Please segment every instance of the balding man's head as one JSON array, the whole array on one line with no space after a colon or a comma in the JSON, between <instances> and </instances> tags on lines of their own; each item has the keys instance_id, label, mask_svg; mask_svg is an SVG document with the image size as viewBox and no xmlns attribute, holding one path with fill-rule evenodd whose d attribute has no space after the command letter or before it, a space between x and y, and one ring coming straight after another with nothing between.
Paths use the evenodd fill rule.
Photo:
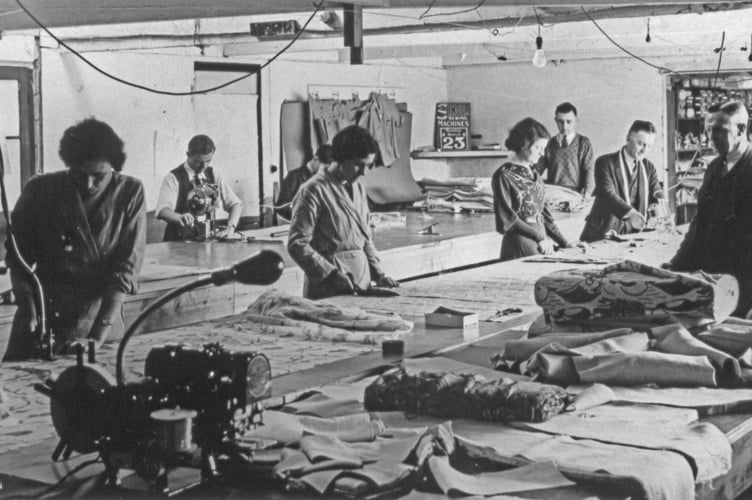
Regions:
<instances>
[{"instance_id":1,"label":"balding man's head","mask_svg":"<svg viewBox=\"0 0 752 500\"><path fill-rule=\"evenodd\" d=\"M722 105L718 111L713 114L710 121L711 137L716 148L721 155L726 155L737 150L743 149L748 142L747 131L749 117L747 109L741 102L733 101Z\"/></svg>"}]
</instances>

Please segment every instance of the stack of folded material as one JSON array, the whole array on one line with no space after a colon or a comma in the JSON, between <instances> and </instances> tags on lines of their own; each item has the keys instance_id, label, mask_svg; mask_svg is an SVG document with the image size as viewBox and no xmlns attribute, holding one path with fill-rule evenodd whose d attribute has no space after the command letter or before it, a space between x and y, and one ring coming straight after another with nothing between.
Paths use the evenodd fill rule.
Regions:
<instances>
[{"instance_id":1,"label":"stack of folded material","mask_svg":"<svg viewBox=\"0 0 752 500\"><path fill-rule=\"evenodd\" d=\"M680 274L628 260L598 269L573 269L557 271L542 277L535 283L535 300L542 308L547 321L556 324L599 324L613 327L664 324L671 322L678 318L693 324L719 322L729 317L736 307L738 296L738 284L731 275Z\"/></svg>"},{"instance_id":2,"label":"stack of folded material","mask_svg":"<svg viewBox=\"0 0 752 500\"><path fill-rule=\"evenodd\" d=\"M550 209L565 212L583 212L590 209L592 202L591 200L584 200L581 194L571 189L557 185L545 184L545 196L546 204Z\"/></svg>"},{"instance_id":3,"label":"stack of folded material","mask_svg":"<svg viewBox=\"0 0 752 500\"><path fill-rule=\"evenodd\" d=\"M470 210L493 212L493 195L489 178L459 177L442 180L424 178L417 182L422 188L424 196L412 205L416 208L425 209L429 211L458 212Z\"/></svg>"},{"instance_id":4,"label":"stack of folded material","mask_svg":"<svg viewBox=\"0 0 752 500\"><path fill-rule=\"evenodd\" d=\"M518 420L532 422L545 421L563 411L570 401L570 396L560 387L532 382L520 382L505 378L494 381L488 381L480 375L451 373L423 372L409 374L400 366L386 372L365 389L364 404L368 411L402 411L451 418L473 418L495 421L507 421Z\"/></svg>"},{"instance_id":5,"label":"stack of folded material","mask_svg":"<svg viewBox=\"0 0 752 500\"><path fill-rule=\"evenodd\" d=\"M730 326L716 327L696 338L686 329L677 323L652 328L649 332L633 332L627 329L619 329L593 334L549 334L529 339L514 340L507 343L503 351L492 358L497 369L515 369L540 381L564 386L595 383L617 386L641 386L649 384L665 387L736 387L752 385L752 350L748 347L743 351L713 347L713 340L725 338Z\"/></svg>"}]
</instances>

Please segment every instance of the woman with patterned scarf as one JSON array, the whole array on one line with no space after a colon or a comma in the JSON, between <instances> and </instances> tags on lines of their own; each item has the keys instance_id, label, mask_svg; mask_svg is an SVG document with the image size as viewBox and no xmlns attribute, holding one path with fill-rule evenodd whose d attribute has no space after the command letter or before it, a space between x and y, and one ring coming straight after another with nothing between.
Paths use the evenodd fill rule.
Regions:
<instances>
[{"instance_id":1,"label":"woman with patterned scarf","mask_svg":"<svg viewBox=\"0 0 752 500\"><path fill-rule=\"evenodd\" d=\"M542 178L532 167L537 163L543 153L550 135L542 124L531 118L525 118L512 128L504 145L515 154L494 173L492 179L496 227L497 231L503 235L500 257L502 261L538 254L549 255L557 249L571 246L556 225L552 216L545 204L545 192Z\"/></svg>"}]
</instances>

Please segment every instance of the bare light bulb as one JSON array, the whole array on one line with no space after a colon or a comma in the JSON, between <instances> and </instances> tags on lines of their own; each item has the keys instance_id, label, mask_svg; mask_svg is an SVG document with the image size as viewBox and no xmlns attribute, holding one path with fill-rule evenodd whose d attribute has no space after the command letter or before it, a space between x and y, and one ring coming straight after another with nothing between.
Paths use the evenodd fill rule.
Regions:
<instances>
[{"instance_id":1,"label":"bare light bulb","mask_svg":"<svg viewBox=\"0 0 752 500\"><path fill-rule=\"evenodd\" d=\"M533 65L538 68L544 68L547 62L545 54L542 48L543 40L541 36L536 36L536 49L533 56L532 61Z\"/></svg>"}]
</instances>

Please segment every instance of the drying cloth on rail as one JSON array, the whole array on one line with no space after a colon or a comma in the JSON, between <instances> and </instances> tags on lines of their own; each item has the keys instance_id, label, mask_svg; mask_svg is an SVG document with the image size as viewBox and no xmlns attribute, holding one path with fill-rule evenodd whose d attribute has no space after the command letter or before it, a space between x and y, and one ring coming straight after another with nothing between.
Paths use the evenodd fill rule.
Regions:
<instances>
[{"instance_id":1,"label":"drying cloth on rail","mask_svg":"<svg viewBox=\"0 0 752 500\"><path fill-rule=\"evenodd\" d=\"M350 342L376 344L383 340L397 338L412 330L413 324L396 315L392 316L370 313L361 309L352 307L341 307L327 301L316 301L290 295L275 289L264 291L240 316L253 323L264 333L298 337L315 340L324 340L336 342Z\"/></svg>"},{"instance_id":2,"label":"drying cloth on rail","mask_svg":"<svg viewBox=\"0 0 752 500\"><path fill-rule=\"evenodd\" d=\"M570 403L570 396L558 386L506 379L489 381L480 375L442 372L421 372L410 375L402 366L387 371L365 389L364 404L368 411L399 411L445 417L474 418L497 421L521 420L535 422L544 421L561 412Z\"/></svg>"},{"instance_id":3,"label":"drying cloth on rail","mask_svg":"<svg viewBox=\"0 0 752 500\"><path fill-rule=\"evenodd\" d=\"M535 285L535 300L553 322L574 322L596 318L640 319L676 313L692 317L721 321L728 317L736 307L739 289L735 278L729 275L681 274L627 260L601 269L573 269L556 271L538 279Z\"/></svg>"}]
</instances>

